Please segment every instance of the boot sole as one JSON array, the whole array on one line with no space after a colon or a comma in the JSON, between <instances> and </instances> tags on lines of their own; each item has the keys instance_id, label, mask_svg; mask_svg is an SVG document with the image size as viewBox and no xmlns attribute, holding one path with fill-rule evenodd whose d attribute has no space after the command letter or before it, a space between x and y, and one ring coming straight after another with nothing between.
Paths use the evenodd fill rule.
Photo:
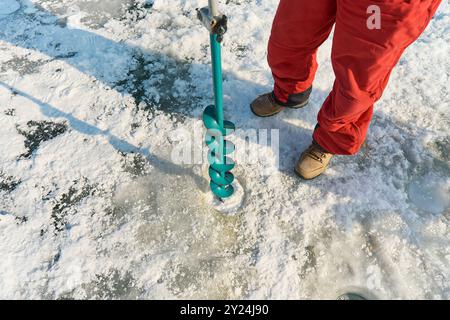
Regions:
<instances>
[{"instance_id":1,"label":"boot sole","mask_svg":"<svg viewBox=\"0 0 450 320\"><path fill-rule=\"evenodd\" d=\"M322 171L322 173L318 175L313 178L306 178L299 173L298 174L297 169L296 171L294 167L294 171L295 173L298 177L304 179L302 180L310 181L316 179L322 175L323 173Z\"/></svg>"},{"instance_id":2,"label":"boot sole","mask_svg":"<svg viewBox=\"0 0 450 320\"><path fill-rule=\"evenodd\" d=\"M292 106L282 106L282 108L277 112L267 115L260 115L254 112L253 110L254 109L250 107L251 110L253 114L257 116L257 117L266 118L273 116L279 113L285 109L286 108L295 109L299 109L305 107L309 102L309 100L308 100L303 103L298 105Z\"/></svg>"}]
</instances>

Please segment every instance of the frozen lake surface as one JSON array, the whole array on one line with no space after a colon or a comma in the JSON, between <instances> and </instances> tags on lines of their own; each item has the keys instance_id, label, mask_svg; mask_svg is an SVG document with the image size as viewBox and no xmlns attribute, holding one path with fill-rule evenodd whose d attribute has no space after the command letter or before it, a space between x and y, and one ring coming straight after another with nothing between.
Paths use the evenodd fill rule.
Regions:
<instances>
[{"instance_id":1,"label":"frozen lake surface","mask_svg":"<svg viewBox=\"0 0 450 320\"><path fill-rule=\"evenodd\" d=\"M245 190L244 204L236 216L223 215L212 209L207 198L208 184L202 164L182 165L172 162L173 150L186 143L186 135L201 127L201 113L212 97L207 31L195 20L195 8L205 5L207 1L139 0L115 1L75 0L0 0L0 257L0 298L155 298L266 299L333 298L350 288L384 299L450 299L450 91L450 5L445 0L429 27L417 42L407 50L395 70L382 100L378 103L365 147L354 157L336 157L326 175L312 181L301 181L291 170L300 152L309 144L318 111L334 82L330 60L331 40L327 41L318 52L320 65L310 105L302 110L289 110L271 119L254 118L248 106L254 97L271 89L271 76L266 61L266 46L277 1L230 0L222 7L230 18L229 31L224 40L224 84L226 117L239 128L280 129L280 168L242 162L234 171ZM251 142L252 149L274 160L266 145ZM202 136L193 144L202 145Z\"/></svg>"},{"instance_id":2,"label":"frozen lake surface","mask_svg":"<svg viewBox=\"0 0 450 320\"><path fill-rule=\"evenodd\" d=\"M14 0L1 0L0 3L0 18L2 18L2 17L10 14L15 12L20 9L20 3Z\"/></svg>"}]
</instances>

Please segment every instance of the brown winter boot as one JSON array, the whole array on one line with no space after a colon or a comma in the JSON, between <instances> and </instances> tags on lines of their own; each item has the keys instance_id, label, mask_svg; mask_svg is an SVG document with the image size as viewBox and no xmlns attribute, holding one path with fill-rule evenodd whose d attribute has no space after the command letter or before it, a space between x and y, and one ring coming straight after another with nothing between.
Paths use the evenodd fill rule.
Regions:
<instances>
[{"instance_id":1,"label":"brown winter boot","mask_svg":"<svg viewBox=\"0 0 450 320\"><path fill-rule=\"evenodd\" d=\"M300 158L295 167L295 172L304 179L309 180L314 178L318 176L324 172L328 166L333 154L327 152L319 145L315 141L301 154Z\"/></svg>"},{"instance_id":2,"label":"brown winter boot","mask_svg":"<svg viewBox=\"0 0 450 320\"><path fill-rule=\"evenodd\" d=\"M252 112L256 115L260 117L268 117L276 114L283 110L285 107L292 108L299 108L303 107L307 105L309 101L309 97L313 87L311 87L305 91L301 93L295 94L290 95L288 100L285 104L277 100L273 92L267 93L260 96L255 99L250 105Z\"/></svg>"}]
</instances>

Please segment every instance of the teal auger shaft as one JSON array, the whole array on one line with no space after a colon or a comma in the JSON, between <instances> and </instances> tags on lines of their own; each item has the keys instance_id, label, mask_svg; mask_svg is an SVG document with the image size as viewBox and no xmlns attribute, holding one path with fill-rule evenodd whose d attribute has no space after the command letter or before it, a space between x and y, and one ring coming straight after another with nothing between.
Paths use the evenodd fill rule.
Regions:
<instances>
[{"instance_id":1,"label":"teal auger shaft","mask_svg":"<svg viewBox=\"0 0 450 320\"><path fill-rule=\"evenodd\" d=\"M217 35L210 34L211 57L212 59L213 81L214 93L215 107L218 125L221 132L223 132L224 125L223 106L223 82L221 56L221 46L217 39ZM224 141L224 137L219 137L219 145L218 147L220 151L217 155L221 163L225 163ZM219 172L221 178L224 178L225 172L221 171L223 172Z\"/></svg>"},{"instance_id":2,"label":"teal auger shaft","mask_svg":"<svg viewBox=\"0 0 450 320\"><path fill-rule=\"evenodd\" d=\"M230 197L235 192L232 184L234 180L234 175L230 172L235 165L233 160L226 156L235 150L235 146L224 138L235 130L234 124L223 119L223 99L222 86L221 49L220 44L217 40L217 35L211 34L211 49L213 72L213 78L215 101L215 105L211 105L206 108L203 114L203 122L208 130L206 136L206 143L210 150L208 154L209 167L210 185L212 192L218 197L222 199Z\"/></svg>"},{"instance_id":3,"label":"teal auger shaft","mask_svg":"<svg viewBox=\"0 0 450 320\"><path fill-rule=\"evenodd\" d=\"M217 35L213 34L210 34L211 55L212 59L213 78L214 92L215 105L217 116L217 120L220 127L223 128L224 124L223 111L223 99L222 74L221 51L221 46L217 39Z\"/></svg>"},{"instance_id":4,"label":"teal auger shaft","mask_svg":"<svg viewBox=\"0 0 450 320\"><path fill-rule=\"evenodd\" d=\"M230 172L235 166L234 161L227 155L235 151L235 147L231 142L226 141L225 137L234 131L235 127L232 122L224 120L223 111L223 100L221 52L221 42L223 34L226 32L226 26L227 20L226 16L211 16L211 8L198 9L198 17L208 29L212 25L216 26L209 29L210 33L210 42L211 50L214 97L215 104L207 107L203 114L203 121L207 131L205 141L210 150L208 154L209 170L209 175L211 179L210 184L211 189L214 194L221 199L229 198L234 192L234 188L232 184L234 180L234 175Z\"/></svg>"}]
</instances>

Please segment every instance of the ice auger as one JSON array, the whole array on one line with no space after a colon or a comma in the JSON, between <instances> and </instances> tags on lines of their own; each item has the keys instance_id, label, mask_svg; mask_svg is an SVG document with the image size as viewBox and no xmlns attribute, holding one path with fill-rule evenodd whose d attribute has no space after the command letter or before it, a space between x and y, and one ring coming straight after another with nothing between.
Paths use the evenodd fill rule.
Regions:
<instances>
[{"instance_id":1,"label":"ice auger","mask_svg":"<svg viewBox=\"0 0 450 320\"><path fill-rule=\"evenodd\" d=\"M234 168L235 164L233 160L227 156L235 150L235 145L224 138L235 130L235 126L232 122L224 120L223 113L222 72L221 57L221 42L227 30L227 17L219 13L216 0L209 0L208 7L197 9L198 18L208 30L210 33L210 39L212 63L214 92L215 105L211 105L206 108L203 114L203 121L207 130L206 139L206 143L209 148L208 157L209 166L210 186L213 194L222 199L230 197L234 192L234 188L232 184L234 180L234 175L229 171Z\"/></svg>"}]
</instances>

